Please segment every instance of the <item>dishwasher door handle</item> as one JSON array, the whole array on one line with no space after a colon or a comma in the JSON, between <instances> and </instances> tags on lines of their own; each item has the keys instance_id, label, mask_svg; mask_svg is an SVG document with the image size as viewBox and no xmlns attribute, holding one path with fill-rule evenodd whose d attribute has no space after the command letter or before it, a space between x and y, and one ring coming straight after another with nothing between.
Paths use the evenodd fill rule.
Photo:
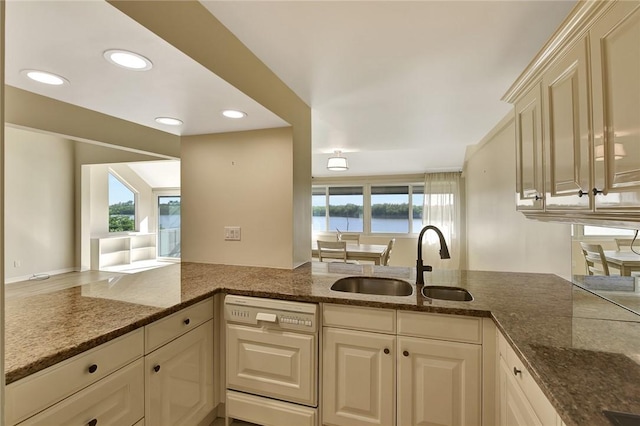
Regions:
<instances>
[{"instance_id":1,"label":"dishwasher door handle","mask_svg":"<svg viewBox=\"0 0 640 426\"><path fill-rule=\"evenodd\" d=\"M258 312L256 316L256 320L259 321L263 321L267 322L276 323L277 321L277 315L275 314Z\"/></svg>"}]
</instances>

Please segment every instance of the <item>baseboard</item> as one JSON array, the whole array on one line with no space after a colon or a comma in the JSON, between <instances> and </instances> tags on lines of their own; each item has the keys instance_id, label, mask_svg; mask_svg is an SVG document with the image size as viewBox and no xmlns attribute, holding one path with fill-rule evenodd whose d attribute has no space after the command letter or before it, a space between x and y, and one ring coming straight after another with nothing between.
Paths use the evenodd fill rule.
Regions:
<instances>
[{"instance_id":1,"label":"baseboard","mask_svg":"<svg viewBox=\"0 0 640 426\"><path fill-rule=\"evenodd\" d=\"M5 278L4 283L9 284L17 282L32 280L36 280L40 277L48 277L60 274L78 271L78 268L63 268L65 269L53 270L31 275L26 275L17 277Z\"/></svg>"}]
</instances>

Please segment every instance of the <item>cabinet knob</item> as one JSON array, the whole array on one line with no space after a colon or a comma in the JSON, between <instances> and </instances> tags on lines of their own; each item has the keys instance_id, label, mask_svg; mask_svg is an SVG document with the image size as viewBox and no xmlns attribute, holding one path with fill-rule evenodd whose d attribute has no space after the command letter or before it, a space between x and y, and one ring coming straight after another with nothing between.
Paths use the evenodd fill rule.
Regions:
<instances>
[{"instance_id":1,"label":"cabinet knob","mask_svg":"<svg viewBox=\"0 0 640 426\"><path fill-rule=\"evenodd\" d=\"M88 367L88 372L92 374L96 372L98 368L99 367L95 364L93 364Z\"/></svg>"},{"instance_id":2,"label":"cabinet knob","mask_svg":"<svg viewBox=\"0 0 640 426\"><path fill-rule=\"evenodd\" d=\"M190 323L190 319L188 318L183 321L185 325L189 325Z\"/></svg>"},{"instance_id":3,"label":"cabinet knob","mask_svg":"<svg viewBox=\"0 0 640 426\"><path fill-rule=\"evenodd\" d=\"M585 196L583 195L588 195L589 193L590 192L586 191L579 190L578 192L578 196L581 197Z\"/></svg>"},{"instance_id":4,"label":"cabinet knob","mask_svg":"<svg viewBox=\"0 0 640 426\"><path fill-rule=\"evenodd\" d=\"M155 372L159 372L161 367L159 366L161 365L155 365L153 368L153 369Z\"/></svg>"},{"instance_id":5,"label":"cabinet knob","mask_svg":"<svg viewBox=\"0 0 640 426\"><path fill-rule=\"evenodd\" d=\"M405 350L404 352L403 350L403 356L407 357L409 356L409 352Z\"/></svg>"},{"instance_id":6,"label":"cabinet knob","mask_svg":"<svg viewBox=\"0 0 640 426\"><path fill-rule=\"evenodd\" d=\"M540 195L536 194L534 198L536 201L541 200L542 198Z\"/></svg>"},{"instance_id":7,"label":"cabinet knob","mask_svg":"<svg viewBox=\"0 0 640 426\"><path fill-rule=\"evenodd\" d=\"M87 424L89 426L96 426L98 422L97 419L93 418L95 419L90 420Z\"/></svg>"},{"instance_id":8,"label":"cabinet knob","mask_svg":"<svg viewBox=\"0 0 640 426\"><path fill-rule=\"evenodd\" d=\"M599 194L603 194L603 190L598 190L598 189L594 187L592 190L593 195L595 196Z\"/></svg>"},{"instance_id":9,"label":"cabinet knob","mask_svg":"<svg viewBox=\"0 0 640 426\"><path fill-rule=\"evenodd\" d=\"M514 366L513 369L514 375L517 375L522 373L523 372L519 369L516 369L518 368Z\"/></svg>"},{"instance_id":10,"label":"cabinet knob","mask_svg":"<svg viewBox=\"0 0 640 426\"><path fill-rule=\"evenodd\" d=\"M391 351L387 348L384 348L384 352L385 354L389 354L390 352Z\"/></svg>"}]
</instances>

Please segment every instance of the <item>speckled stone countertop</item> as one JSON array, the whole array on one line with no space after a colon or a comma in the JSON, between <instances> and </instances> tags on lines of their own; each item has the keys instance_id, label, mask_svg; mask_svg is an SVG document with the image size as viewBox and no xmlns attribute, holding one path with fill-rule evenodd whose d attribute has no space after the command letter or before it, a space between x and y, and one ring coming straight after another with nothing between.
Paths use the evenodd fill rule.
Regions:
<instances>
[{"instance_id":1,"label":"speckled stone countertop","mask_svg":"<svg viewBox=\"0 0 640 426\"><path fill-rule=\"evenodd\" d=\"M414 289L413 295L404 297L364 295L331 291L330 287L339 277L353 275L391 276L415 283L412 269L364 265L326 264L313 262L292 270L189 263L169 266L136 274L118 276L52 292L8 298L5 302L5 363L7 384L13 382L220 292L234 294L313 302L326 302L486 317L492 317L567 425L610 425L601 410L640 413L640 316L551 274L508 273L469 271L437 271L425 274L426 285L448 285L466 288L475 298L470 302L456 302L425 299Z\"/></svg>"}]
</instances>

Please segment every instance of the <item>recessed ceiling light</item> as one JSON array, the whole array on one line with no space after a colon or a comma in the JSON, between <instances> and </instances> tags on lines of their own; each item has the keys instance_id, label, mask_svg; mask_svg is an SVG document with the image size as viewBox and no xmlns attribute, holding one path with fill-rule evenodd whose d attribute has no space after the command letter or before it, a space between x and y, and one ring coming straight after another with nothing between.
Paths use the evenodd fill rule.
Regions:
<instances>
[{"instance_id":1,"label":"recessed ceiling light","mask_svg":"<svg viewBox=\"0 0 640 426\"><path fill-rule=\"evenodd\" d=\"M151 69L153 65L150 60L138 54L129 51L112 49L114 50L108 50L104 52L104 57L110 62L121 67L132 70L143 71Z\"/></svg>"},{"instance_id":2,"label":"recessed ceiling light","mask_svg":"<svg viewBox=\"0 0 640 426\"><path fill-rule=\"evenodd\" d=\"M228 118L243 118L247 116L248 115L244 112L236 110L232 110L228 109L230 110L224 110L222 111L222 115Z\"/></svg>"},{"instance_id":3,"label":"recessed ceiling light","mask_svg":"<svg viewBox=\"0 0 640 426\"><path fill-rule=\"evenodd\" d=\"M175 118L167 117L158 117L154 119L157 123L173 126L179 126L183 124L183 121L180 120Z\"/></svg>"},{"instance_id":4,"label":"recessed ceiling light","mask_svg":"<svg viewBox=\"0 0 640 426\"><path fill-rule=\"evenodd\" d=\"M50 85L62 85L69 82L64 78L58 75L42 71L34 70L23 70L22 73L32 80L42 83Z\"/></svg>"}]
</instances>

